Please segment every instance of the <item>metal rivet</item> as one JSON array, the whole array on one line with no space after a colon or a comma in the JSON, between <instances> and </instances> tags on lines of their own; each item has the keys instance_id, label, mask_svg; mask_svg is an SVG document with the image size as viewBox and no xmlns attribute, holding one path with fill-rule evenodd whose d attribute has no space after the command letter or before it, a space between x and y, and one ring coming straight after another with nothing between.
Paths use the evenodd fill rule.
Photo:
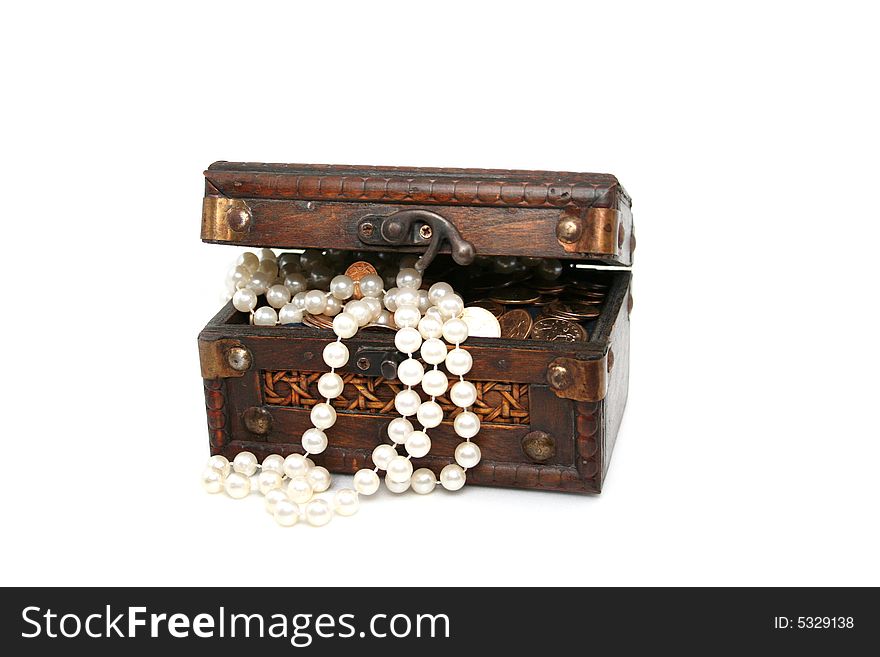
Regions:
<instances>
[{"instance_id":1,"label":"metal rivet","mask_svg":"<svg viewBox=\"0 0 880 657\"><path fill-rule=\"evenodd\" d=\"M361 224L359 229L361 234L369 238L373 233L374 229L374 225L368 222L364 222L366 223Z\"/></svg>"},{"instance_id":2,"label":"metal rivet","mask_svg":"<svg viewBox=\"0 0 880 657\"><path fill-rule=\"evenodd\" d=\"M532 431L524 436L521 443L523 452L532 460L536 462L545 462L550 459L555 455L555 441L551 435L542 431Z\"/></svg>"},{"instance_id":3,"label":"metal rivet","mask_svg":"<svg viewBox=\"0 0 880 657\"><path fill-rule=\"evenodd\" d=\"M273 421L271 415L266 409L259 407L249 407L242 415L242 420L245 427L251 433L262 436L268 434L271 430Z\"/></svg>"},{"instance_id":4,"label":"metal rivet","mask_svg":"<svg viewBox=\"0 0 880 657\"><path fill-rule=\"evenodd\" d=\"M251 215L248 209L239 207L231 206L226 213L226 220L230 228L231 229L236 232L242 232L249 228L251 220Z\"/></svg>"},{"instance_id":5,"label":"metal rivet","mask_svg":"<svg viewBox=\"0 0 880 657\"><path fill-rule=\"evenodd\" d=\"M574 243L580 238L583 228L581 220L579 218L566 215L557 224L556 234L559 241L566 243Z\"/></svg>"},{"instance_id":6,"label":"metal rivet","mask_svg":"<svg viewBox=\"0 0 880 657\"><path fill-rule=\"evenodd\" d=\"M557 390L563 390L572 385L573 379L568 369L562 365L558 364L553 364L548 368L547 375L547 380L550 386Z\"/></svg>"},{"instance_id":7,"label":"metal rivet","mask_svg":"<svg viewBox=\"0 0 880 657\"><path fill-rule=\"evenodd\" d=\"M356 362L357 367L362 370L368 370L370 367L370 360L365 357L360 357Z\"/></svg>"},{"instance_id":8,"label":"metal rivet","mask_svg":"<svg viewBox=\"0 0 880 657\"><path fill-rule=\"evenodd\" d=\"M380 367L380 371L383 378L387 380L392 380L397 378L397 373L398 363L390 358L382 361Z\"/></svg>"},{"instance_id":9,"label":"metal rivet","mask_svg":"<svg viewBox=\"0 0 880 657\"><path fill-rule=\"evenodd\" d=\"M617 238L618 245L618 249L622 249L624 244L625 236L625 227L621 224L618 231L618 240Z\"/></svg>"},{"instance_id":10,"label":"metal rivet","mask_svg":"<svg viewBox=\"0 0 880 657\"><path fill-rule=\"evenodd\" d=\"M419 229L419 234L421 238L427 240L431 239L433 232L432 227L427 224L423 224Z\"/></svg>"},{"instance_id":11,"label":"metal rivet","mask_svg":"<svg viewBox=\"0 0 880 657\"><path fill-rule=\"evenodd\" d=\"M240 371L246 371L251 367L252 361L252 356L248 349L244 347L233 347L228 350L226 357L228 364L233 370Z\"/></svg>"}]
</instances>

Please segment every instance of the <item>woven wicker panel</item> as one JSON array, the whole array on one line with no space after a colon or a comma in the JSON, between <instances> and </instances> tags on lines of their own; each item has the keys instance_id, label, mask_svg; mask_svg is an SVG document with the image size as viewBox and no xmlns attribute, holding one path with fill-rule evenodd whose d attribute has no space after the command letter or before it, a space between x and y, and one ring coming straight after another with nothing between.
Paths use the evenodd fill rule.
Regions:
<instances>
[{"instance_id":1,"label":"woven wicker panel","mask_svg":"<svg viewBox=\"0 0 880 657\"><path fill-rule=\"evenodd\" d=\"M482 423L510 424L526 424L530 423L528 384L473 381L477 391L477 401L471 410L479 416ZM395 416L394 397L404 387L398 380L387 380L380 377L368 377L352 373L343 373L344 388L342 395L331 402L338 411ZM264 402L269 405L308 408L321 401L317 388L317 381L324 372L282 370L282 371L262 371L262 390ZM453 405L446 396L436 398L449 419L462 410Z\"/></svg>"}]
</instances>

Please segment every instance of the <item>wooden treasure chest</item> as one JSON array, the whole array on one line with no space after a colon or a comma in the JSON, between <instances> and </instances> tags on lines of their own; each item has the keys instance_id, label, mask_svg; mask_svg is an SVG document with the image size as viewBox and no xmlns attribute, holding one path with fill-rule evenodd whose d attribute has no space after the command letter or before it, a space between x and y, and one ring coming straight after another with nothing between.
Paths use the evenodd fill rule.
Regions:
<instances>
[{"instance_id":1,"label":"wooden treasure chest","mask_svg":"<svg viewBox=\"0 0 880 657\"><path fill-rule=\"evenodd\" d=\"M401 168L217 162L207 169L200 238L205 242L274 249L288 271L299 271L318 287L356 263L368 263L392 285L398 267L419 262L425 285L441 280L449 282L467 303L486 309L499 319L502 337L471 337L462 345L474 358L469 378L479 395L472 409L482 420L478 441L483 460L467 473L468 483L573 492L600 493L627 400L632 256L635 244L630 198L614 176L605 174L504 170ZM320 354L334 337L326 317L305 315L302 323L273 326L255 325L229 302L201 331L198 342L205 393L211 453L230 457L245 449L260 457L303 451L299 438L310 426L310 408L321 400L316 381L328 369ZM393 399L400 387L395 368L402 359L387 325L363 329L347 343L352 357L342 369L344 392L332 402L338 414L328 449L313 458L332 472L351 473L368 466L372 449L387 440L386 427L396 416ZM458 440L451 426L456 407L440 396L447 420L431 431L431 455L413 462L437 472L451 461Z\"/></svg>"}]
</instances>

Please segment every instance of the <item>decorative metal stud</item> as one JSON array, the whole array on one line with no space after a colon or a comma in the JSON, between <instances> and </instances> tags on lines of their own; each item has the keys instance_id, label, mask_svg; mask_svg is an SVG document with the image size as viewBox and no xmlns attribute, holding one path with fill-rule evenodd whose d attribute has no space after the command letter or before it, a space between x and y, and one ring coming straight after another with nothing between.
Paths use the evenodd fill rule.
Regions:
<instances>
[{"instance_id":1,"label":"decorative metal stud","mask_svg":"<svg viewBox=\"0 0 880 657\"><path fill-rule=\"evenodd\" d=\"M252 357L250 351L244 347L233 347L227 351L227 362L232 369L238 371L246 371L251 367L252 361Z\"/></svg>"},{"instance_id":2,"label":"decorative metal stud","mask_svg":"<svg viewBox=\"0 0 880 657\"><path fill-rule=\"evenodd\" d=\"M547 461L555 455L555 440L551 435L543 431L532 431L524 436L521 442L522 449L525 455L535 462L542 463Z\"/></svg>"},{"instance_id":3,"label":"decorative metal stud","mask_svg":"<svg viewBox=\"0 0 880 657\"><path fill-rule=\"evenodd\" d=\"M271 414L266 409L259 407L249 407L242 415L242 420L245 427L251 433L262 436L267 435L271 430L273 422Z\"/></svg>"}]
</instances>

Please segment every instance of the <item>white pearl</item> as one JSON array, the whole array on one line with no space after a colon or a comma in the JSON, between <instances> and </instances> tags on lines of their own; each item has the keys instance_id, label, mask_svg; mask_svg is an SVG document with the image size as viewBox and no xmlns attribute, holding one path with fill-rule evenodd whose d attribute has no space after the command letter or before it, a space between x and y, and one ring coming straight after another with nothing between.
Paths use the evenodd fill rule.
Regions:
<instances>
[{"instance_id":1,"label":"white pearl","mask_svg":"<svg viewBox=\"0 0 880 657\"><path fill-rule=\"evenodd\" d=\"M393 287L386 291L383 301L384 305L386 309L393 313L397 309L396 296L399 291L398 287Z\"/></svg>"},{"instance_id":2,"label":"white pearl","mask_svg":"<svg viewBox=\"0 0 880 657\"><path fill-rule=\"evenodd\" d=\"M203 471L202 478L202 484L205 490L209 493L218 493L223 490L225 477L224 472L208 467Z\"/></svg>"},{"instance_id":3,"label":"white pearl","mask_svg":"<svg viewBox=\"0 0 880 657\"><path fill-rule=\"evenodd\" d=\"M453 491L461 489L464 485L466 481L466 472L457 464L448 464L441 470L440 477L440 483L446 490Z\"/></svg>"},{"instance_id":4,"label":"white pearl","mask_svg":"<svg viewBox=\"0 0 880 657\"><path fill-rule=\"evenodd\" d=\"M355 514L359 507L359 501L358 494L354 489L345 488L337 491L334 496L334 506L337 514L343 516L351 516Z\"/></svg>"},{"instance_id":5,"label":"white pearl","mask_svg":"<svg viewBox=\"0 0 880 657\"><path fill-rule=\"evenodd\" d=\"M275 278L264 272L257 270L259 271L254 272L246 287L259 295L264 294Z\"/></svg>"},{"instance_id":6,"label":"white pearl","mask_svg":"<svg viewBox=\"0 0 880 657\"><path fill-rule=\"evenodd\" d=\"M305 508L305 516L308 523L314 526L323 526L330 522L332 518L332 510L328 502L323 499L314 499L307 504Z\"/></svg>"},{"instance_id":7,"label":"white pearl","mask_svg":"<svg viewBox=\"0 0 880 657\"><path fill-rule=\"evenodd\" d=\"M456 448L454 453L455 461L463 468L471 468L475 466L480 462L481 456L481 451L477 443L466 441L460 443Z\"/></svg>"},{"instance_id":8,"label":"white pearl","mask_svg":"<svg viewBox=\"0 0 880 657\"><path fill-rule=\"evenodd\" d=\"M412 358L408 358L399 364L397 370L397 378L404 384L410 386L418 385L421 381L425 372L424 367L421 362Z\"/></svg>"},{"instance_id":9,"label":"white pearl","mask_svg":"<svg viewBox=\"0 0 880 657\"><path fill-rule=\"evenodd\" d=\"M460 407L465 408L473 405L477 397L476 387L470 381L458 381L451 388L449 397L453 404Z\"/></svg>"},{"instance_id":10,"label":"white pearl","mask_svg":"<svg viewBox=\"0 0 880 657\"><path fill-rule=\"evenodd\" d=\"M336 315L333 319L333 330L336 335L344 339L350 338L356 334L359 326L358 320L346 312Z\"/></svg>"},{"instance_id":11,"label":"white pearl","mask_svg":"<svg viewBox=\"0 0 880 657\"><path fill-rule=\"evenodd\" d=\"M384 282L382 278L375 274L369 274L363 277L358 283L360 291L363 297L369 297L376 298L382 295L384 287Z\"/></svg>"},{"instance_id":12,"label":"white pearl","mask_svg":"<svg viewBox=\"0 0 880 657\"><path fill-rule=\"evenodd\" d=\"M242 265L238 265L233 268L229 275L229 279L233 285L234 288L237 289L246 286L246 283L250 280L251 272L248 268Z\"/></svg>"},{"instance_id":13,"label":"white pearl","mask_svg":"<svg viewBox=\"0 0 880 657\"><path fill-rule=\"evenodd\" d=\"M447 349L446 344L438 338L434 337L426 340L423 344L421 350L421 357L428 363L434 365L442 363L446 359L447 353Z\"/></svg>"},{"instance_id":14,"label":"white pearl","mask_svg":"<svg viewBox=\"0 0 880 657\"><path fill-rule=\"evenodd\" d=\"M290 480L287 485L287 495L292 501L298 504L304 503L311 499L314 493L311 485L307 479L303 477L297 477Z\"/></svg>"},{"instance_id":15,"label":"white pearl","mask_svg":"<svg viewBox=\"0 0 880 657\"><path fill-rule=\"evenodd\" d=\"M274 519L279 525L287 527L295 525L299 519L299 508L297 504L287 499L283 499L276 502L272 510Z\"/></svg>"},{"instance_id":16,"label":"white pearl","mask_svg":"<svg viewBox=\"0 0 880 657\"><path fill-rule=\"evenodd\" d=\"M237 264L247 267L252 272L258 268L260 260L257 255L251 252L244 252L237 259Z\"/></svg>"},{"instance_id":17,"label":"white pearl","mask_svg":"<svg viewBox=\"0 0 880 657\"><path fill-rule=\"evenodd\" d=\"M322 430L330 428L335 424L337 417L336 411L329 403L322 402L314 405L311 411L310 416L312 422L315 427ZM318 453L310 450L310 453Z\"/></svg>"},{"instance_id":18,"label":"white pearl","mask_svg":"<svg viewBox=\"0 0 880 657\"><path fill-rule=\"evenodd\" d=\"M318 390L320 395L325 398L335 398L342 394L344 387L343 379L336 373L329 372L322 375L318 381Z\"/></svg>"},{"instance_id":19,"label":"white pearl","mask_svg":"<svg viewBox=\"0 0 880 657\"><path fill-rule=\"evenodd\" d=\"M397 328L396 327L393 322L393 315L387 310L382 310L380 314L374 321L377 325L386 326L393 328Z\"/></svg>"},{"instance_id":20,"label":"white pearl","mask_svg":"<svg viewBox=\"0 0 880 657\"><path fill-rule=\"evenodd\" d=\"M303 311L299 309L292 303L288 303L278 310L278 322L283 325L301 323L303 318Z\"/></svg>"},{"instance_id":21,"label":"white pearl","mask_svg":"<svg viewBox=\"0 0 880 657\"><path fill-rule=\"evenodd\" d=\"M310 428L303 433L302 440L303 447L308 454L318 454L322 452L326 449L328 443L326 434L321 430L317 428Z\"/></svg>"},{"instance_id":22,"label":"white pearl","mask_svg":"<svg viewBox=\"0 0 880 657\"><path fill-rule=\"evenodd\" d=\"M363 495L371 495L376 492L379 486L379 479L377 474L372 470L364 468L357 471L353 478L353 485L356 491Z\"/></svg>"},{"instance_id":23,"label":"white pearl","mask_svg":"<svg viewBox=\"0 0 880 657\"><path fill-rule=\"evenodd\" d=\"M258 267L258 271L265 273L269 276L269 278L274 280L278 276L278 272L279 272L277 263L273 260L262 260Z\"/></svg>"},{"instance_id":24,"label":"white pearl","mask_svg":"<svg viewBox=\"0 0 880 657\"><path fill-rule=\"evenodd\" d=\"M241 451L233 458L233 471L249 476L255 473L258 465L258 461L255 455L248 451Z\"/></svg>"},{"instance_id":25,"label":"white pearl","mask_svg":"<svg viewBox=\"0 0 880 657\"><path fill-rule=\"evenodd\" d=\"M437 483L436 475L429 468L421 468L412 473L411 484L412 489L418 494L428 494L433 491Z\"/></svg>"},{"instance_id":26,"label":"white pearl","mask_svg":"<svg viewBox=\"0 0 880 657\"><path fill-rule=\"evenodd\" d=\"M309 461L306 457L300 454L291 454L285 458L283 466L283 471L286 476L290 478L300 477L304 477L310 468Z\"/></svg>"},{"instance_id":27,"label":"white pearl","mask_svg":"<svg viewBox=\"0 0 880 657\"><path fill-rule=\"evenodd\" d=\"M421 335L424 339L439 338L442 336L442 330L443 322L437 317L427 314L419 321L418 328Z\"/></svg>"},{"instance_id":28,"label":"white pearl","mask_svg":"<svg viewBox=\"0 0 880 657\"><path fill-rule=\"evenodd\" d=\"M417 352L422 343L422 336L416 328L406 327L398 330L395 336L395 345L398 350L406 354L412 354Z\"/></svg>"},{"instance_id":29,"label":"white pearl","mask_svg":"<svg viewBox=\"0 0 880 657\"><path fill-rule=\"evenodd\" d=\"M348 362L349 356L349 350L342 342L331 342L324 347L323 354L323 360L330 368L339 368L343 366Z\"/></svg>"},{"instance_id":30,"label":"white pearl","mask_svg":"<svg viewBox=\"0 0 880 657\"><path fill-rule=\"evenodd\" d=\"M261 467L262 471L273 471L283 475L284 473L283 466L284 468L284 458L277 454L269 454L263 461Z\"/></svg>"},{"instance_id":31,"label":"white pearl","mask_svg":"<svg viewBox=\"0 0 880 657\"><path fill-rule=\"evenodd\" d=\"M411 461L407 458L403 456L395 456L388 464L386 469L387 475L391 480L400 483L410 478L413 472L413 467Z\"/></svg>"},{"instance_id":32,"label":"white pearl","mask_svg":"<svg viewBox=\"0 0 880 657\"><path fill-rule=\"evenodd\" d=\"M416 415L417 419L422 426L429 429L437 426L443 421L443 412L442 408L437 402L429 400L421 404L418 409Z\"/></svg>"},{"instance_id":33,"label":"white pearl","mask_svg":"<svg viewBox=\"0 0 880 657\"><path fill-rule=\"evenodd\" d=\"M277 259L277 257L273 250L268 248L261 248L259 256L261 261L268 261L275 262Z\"/></svg>"},{"instance_id":34,"label":"white pearl","mask_svg":"<svg viewBox=\"0 0 880 657\"><path fill-rule=\"evenodd\" d=\"M454 294L442 298L437 306L436 306L443 317L446 320L460 316L464 308L464 303L460 296Z\"/></svg>"},{"instance_id":35,"label":"white pearl","mask_svg":"<svg viewBox=\"0 0 880 657\"><path fill-rule=\"evenodd\" d=\"M429 299L428 295L428 291L422 289L418 291L418 307L421 313L425 313L432 305Z\"/></svg>"},{"instance_id":36,"label":"white pearl","mask_svg":"<svg viewBox=\"0 0 880 657\"><path fill-rule=\"evenodd\" d=\"M445 363L446 368L451 375L462 376L466 374L471 370L473 362L471 354L466 350L460 348L456 348L447 352Z\"/></svg>"},{"instance_id":37,"label":"white pearl","mask_svg":"<svg viewBox=\"0 0 880 657\"><path fill-rule=\"evenodd\" d=\"M406 389L398 392L395 397L395 407L396 411L405 417L407 417L415 414L421 402L419 395L415 390Z\"/></svg>"},{"instance_id":38,"label":"white pearl","mask_svg":"<svg viewBox=\"0 0 880 657\"><path fill-rule=\"evenodd\" d=\"M267 306L265 306L257 309L254 313L253 317L254 325L263 326L275 326L278 322L278 316L275 309Z\"/></svg>"},{"instance_id":39,"label":"white pearl","mask_svg":"<svg viewBox=\"0 0 880 657\"><path fill-rule=\"evenodd\" d=\"M323 313L326 306L326 298L324 293L319 290L310 290L306 293L305 300L305 310L309 313L315 315Z\"/></svg>"},{"instance_id":40,"label":"white pearl","mask_svg":"<svg viewBox=\"0 0 880 657\"><path fill-rule=\"evenodd\" d=\"M218 454L219 455L213 455L208 459L207 467L217 470L225 476L231 471L232 467L230 463L226 457Z\"/></svg>"},{"instance_id":41,"label":"white pearl","mask_svg":"<svg viewBox=\"0 0 880 657\"><path fill-rule=\"evenodd\" d=\"M290 291L283 285L273 285L266 291L266 301L274 308L279 309L288 303L289 303L291 296Z\"/></svg>"},{"instance_id":42,"label":"white pearl","mask_svg":"<svg viewBox=\"0 0 880 657\"><path fill-rule=\"evenodd\" d=\"M257 295L254 291L247 288L243 288L236 291L233 295L232 302L235 309L242 312L250 312L256 307L257 301Z\"/></svg>"},{"instance_id":43,"label":"white pearl","mask_svg":"<svg viewBox=\"0 0 880 657\"><path fill-rule=\"evenodd\" d=\"M309 470L315 467L317 467L312 459L306 457L305 460Z\"/></svg>"},{"instance_id":44,"label":"white pearl","mask_svg":"<svg viewBox=\"0 0 880 657\"><path fill-rule=\"evenodd\" d=\"M337 300L345 300L351 297L354 293L354 282L352 278L346 275L338 275L331 280L330 285L330 292Z\"/></svg>"},{"instance_id":45,"label":"white pearl","mask_svg":"<svg viewBox=\"0 0 880 657\"><path fill-rule=\"evenodd\" d=\"M469 411L465 411L454 417L454 429L457 435L466 439L473 438L479 432L481 423L479 417L475 414Z\"/></svg>"},{"instance_id":46,"label":"white pearl","mask_svg":"<svg viewBox=\"0 0 880 657\"><path fill-rule=\"evenodd\" d=\"M332 318L342 312L343 305L342 302L331 295L326 295L326 302L323 314Z\"/></svg>"},{"instance_id":47,"label":"white pearl","mask_svg":"<svg viewBox=\"0 0 880 657\"><path fill-rule=\"evenodd\" d=\"M421 319L421 315L417 307L413 306L400 306L394 313L394 320L395 324L398 328L411 327L416 327Z\"/></svg>"},{"instance_id":48,"label":"white pearl","mask_svg":"<svg viewBox=\"0 0 880 657\"><path fill-rule=\"evenodd\" d=\"M304 312L305 310L305 303L307 292L302 290L301 292L295 293L291 300L291 304L297 309Z\"/></svg>"},{"instance_id":49,"label":"white pearl","mask_svg":"<svg viewBox=\"0 0 880 657\"><path fill-rule=\"evenodd\" d=\"M396 294L395 301L398 308L406 306L413 306L418 308L418 290L410 288L400 288Z\"/></svg>"},{"instance_id":50,"label":"white pearl","mask_svg":"<svg viewBox=\"0 0 880 657\"><path fill-rule=\"evenodd\" d=\"M360 301L367 305L370 311L370 321L374 323L383 311L383 307L381 302L378 298L370 297L365 297Z\"/></svg>"},{"instance_id":51,"label":"white pearl","mask_svg":"<svg viewBox=\"0 0 880 657\"><path fill-rule=\"evenodd\" d=\"M457 318L453 318L446 321L443 326L443 337L448 343L458 345L466 340L468 336L468 325L462 320Z\"/></svg>"},{"instance_id":52,"label":"white pearl","mask_svg":"<svg viewBox=\"0 0 880 657\"><path fill-rule=\"evenodd\" d=\"M386 444L380 444L372 452L372 463L381 470L385 470L389 462L398 455L393 446Z\"/></svg>"},{"instance_id":53,"label":"white pearl","mask_svg":"<svg viewBox=\"0 0 880 657\"><path fill-rule=\"evenodd\" d=\"M229 496L235 499L241 499L250 495L251 486L250 477L238 472L231 472L226 478L224 482L224 489Z\"/></svg>"},{"instance_id":54,"label":"white pearl","mask_svg":"<svg viewBox=\"0 0 880 657\"><path fill-rule=\"evenodd\" d=\"M348 301L344 308L344 314L350 315L352 317L357 321L358 326L365 326L370 323L372 316L372 312L370 306L360 300Z\"/></svg>"},{"instance_id":55,"label":"white pearl","mask_svg":"<svg viewBox=\"0 0 880 657\"><path fill-rule=\"evenodd\" d=\"M414 458L421 458L427 455L431 448L431 440L425 432L421 431L413 431L406 440L405 444L405 448L408 454Z\"/></svg>"},{"instance_id":56,"label":"white pearl","mask_svg":"<svg viewBox=\"0 0 880 657\"><path fill-rule=\"evenodd\" d=\"M274 513L277 504L281 501L289 501L286 490L283 488L276 488L267 492L265 495L264 505L267 512Z\"/></svg>"},{"instance_id":57,"label":"white pearl","mask_svg":"<svg viewBox=\"0 0 880 657\"><path fill-rule=\"evenodd\" d=\"M385 483L388 490L393 493L399 494L409 490L410 486L410 479L406 479L405 481L401 482L394 482L386 475L384 478Z\"/></svg>"},{"instance_id":58,"label":"white pearl","mask_svg":"<svg viewBox=\"0 0 880 657\"><path fill-rule=\"evenodd\" d=\"M320 465L311 469L307 474L306 478L315 493L320 493L328 490L331 484L331 476L328 470Z\"/></svg>"},{"instance_id":59,"label":"white pearl","mask_svg":"<svg viewBox=\"0 0 880 657\"><path fill-rule=\"evenodd\" d=\"M307 281L304 275L298 272L294 272L285 276L284 280L284 284L288 289L292 295L307 291Z\"/></svg>"},{"instance_id":60,"label":"white pearl","mask_svg":"<svg viewBox=\"0 0 880 657\"><path fill-rule=\"evenodd\" d=\"M404 418L394 418L389 424L387 428L388 437L395 443L399 444L405 442L406 437L414 430L413 426L410 421Z\"/></svg>"},{"instance_id":61,"label":"white pearl","mask_svg":"<svg viewBox=\"0 0 880 657\"><path fill-rule=\"evenodd\" d=\"M432 305L438 305L442 298L453 295L454 293L452 286L444 282L438 282L431 286L428 291L429 300Z\"/></svg>"},{"instance_id":62,"label":"white pearl","mask_svg":"<svg viewBox=\"0 0 880 657\"><path fill-rule=\"evenodd\" d=\"M434 397L438 397L444 395L448 387L448 379L445 373L440 370L430 370L424 373L422 380L422 388L427 395Z\"/></svg>"},{"instance_id":63,"label":"white pearl","mask_svg":"<svg viewBox=\"0 0 880 657\"><path fill-rule=\"evenodd\" d=\"M396 278L396 283L398 288L412 288L417 289L420 287L422 279L421 275L415 268L404 268L399 271Z\"/></svg>"},{"instance_id":64,"label":"white pearl","mask_svg":"<svg viewBox=\"0 0 880 657\"><path fill-rule=\"evenodd\" d=\"M271 490L281 487L282 481L282 475L272 470L262 470L257 477L257 483L260 494L266 495Z\"/></svg>"}]
</instances>

